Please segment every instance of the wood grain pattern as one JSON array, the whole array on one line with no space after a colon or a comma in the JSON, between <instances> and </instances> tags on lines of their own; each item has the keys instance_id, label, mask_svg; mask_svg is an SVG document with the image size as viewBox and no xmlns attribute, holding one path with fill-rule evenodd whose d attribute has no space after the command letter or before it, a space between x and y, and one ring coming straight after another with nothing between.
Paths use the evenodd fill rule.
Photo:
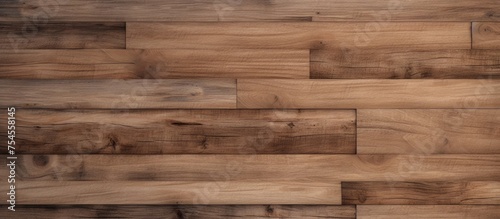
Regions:
<instances>
[{"instance_id":1,"label":"wood grain pattern","mask_svg":"<svg viewBox=\"0 0 500 219\"><path fill-rule=\"evenodd\" d=\"M296 0L250 1L176 0L150 0L147 5L139 1L99 1L89 6L85 0L59 1L40 2L35 0L16 1L3 1L0 5L2 15L1 20L7 21L18 20L24 17L31 18L43 15L55 20L76 21L208 21L274 21L278 20L333 21L375 21L380 22L418 20L423 21L483 21L498 20L500 16L500 8L495 0L464 0L460 1L444 0L406 1L372 0L359 1L339 0L335 1L323 0L306 1ZM121 10L108 10L111 8L118 8Z\"/></svg>"},{"instance_id":2,"label":"wood grain pattern","mask_svg":"<svg viewBox=\"0 0 500 219\"><path fill-rule=\"evenodd\" d=\"M455 80L451 79L443 80L337 80L263 80L241 79L238 83L238 108L245 108L414 108L418 109L427 108L500 108L500 80Z\"/></svg>"},{"instance_id":3,"label":"wood grain pattern","mask_svg":"<svg viewBox=\"0 0 500 219\"><path fill-rule=\"evenodd\" d=\"M36 110L20 109L16 112L17 152L25 154L77 154L88 153L113 154L276 154L356 153L355 139L355 112L348 110L195 110L143 110L139 111L55 110ZM7 126L1 126L0 138L7 138ZM7 114L0 114L0 121L7 121ZM7 152L7 145L0 146L2 153Z\"/></svg>"},{"instance_id":4,"label":"wood grain pattern","mask_svg":"<svg viewBox=\"0 0 500 219\"><path fill-rule=\"evenodd\" d=\"M18 176L19 180L46 181L74 180L95 181L113 181L126 180L135 181L139 180L146 181L230 181L253 180L265 182L284 181L294 182L325 183L345 181L500 181L500 155L430 155L426 156L412 155L281 155L142 155L23 155L18 157Z\"/></svg>"},{"instance_id":5,"label":"wood grain pattern","mask_svg":"<svg viewBox=\"0 0 500 219\"><path fill-rule=\"evenodd\" d=\"M486 205L491 204L500 205L500 182L495 182L342 182L342 204L370 205L438 205L479 204Z\"/></svg>"},{"instance_id":6,"label":"wood grain pattern","mask_svg":"<svg viewBox=\"0 0 500 219\"><path fill-rule=\"evenodd\" d=\"M121 49L125 48L125 23L58 23L36 24L29 22L2 22L0 25L0 49L5 50L30 49L108 49Z\"/></svg>"},{"instance_id":7,"label":"wood grain pattern","mask_svg":"<svg viewBox=\"0 0 500 219\"><path fill-rule=\"evenodd\" d=\"M409 47L418 48L447 49L470 49L470 23L459 22L437 23L409 22L392 22L373 28L370 23L360 22L353 23L299 22L272 22L266 23L260 22L212 23L156 23L128 22L127 27L127 48L135 48L139 49L148 48L203 49L237 48L260 49L303 49L338 48L346 49L351 48L359 49L374 48L378 49L385 48L405 48Z\"/></svg>"},{"instance_id":8,"label":"wood grain pattern","mask_svg":"<svg viewBox=\"0 0 500 219\"><path fill-rule=\"evenodd\" d=\"M401 49L397 50L391 49L353 49L349 50L327 49L311 50L311 78L318 79L452 79L456 78L465 79L480 79L487 78L500 79L500 50L413 50Z\"/></svg>"},{"instance_id":9,"label":"wood grain pattern","mask_svg":"<svg viewBox=\"0 0 500 219\"><path fill-rule=\"evenodd\" d=\"M232 218L258 219L269 218L286 218L309 219L331 218L332 219L355 219L355 206L317 205L21 205L17 207L18 211L6 213L6 217L14 219L20 218L55 219L80 218L146 218L155 219L174 218L199 218L207 219ZM5 209L8 206L0 206Z\"/></svg>"},{"instance_id":10,"label":"wood grain pattern","mask_svg":"<svg viewBox=\"0 0 500 219\"><path fill-rule=\"evenodd\" d=\"M472 31L472 49L500 49L500 22L473 22Z\"/></svg>"},{"instance_id":11,"label":"wood grain pattern","mask_svg":"<svg viewBox=\"0 0 500 219\"><path fill-rule=\"evenodd\" d=\"M468 218L481 219L495 219L500 217L500 208L496 205L382 205L378 206L372 205L361 205L357 207L357 219L414 219L429 218L452 219L462 218L464 219Z\"/></svg>"},{"instance_id":12,"label":"wood grain pattern","mask_svg":"<svg viewBox=\"0 0 500 219\"><path fill-rule=\"evenodd\" d=\"M183 78L309 78L309 50L176 50L165 49L161 50L117 50L113 49L101 50L90 50L42 50L0 51L0 78L23 79L158 79Z\"/></svg>"},{"instance_id":13,"label":"wood grain pattern","mask_svg":"<svg viewBox=\"0 0 500 219\"><path fill-rule=\"evenodd\" d=\"M489 110L485 109L458 109L402 110L392 109L384 110L374 109L372 110L365 109L357 111L358 120L357 125L357 154L444 154L448 153L453 154L489 154L500 153L500 110L494 109Z\"/></svg>"},{"instance_id":14,"label":"wood grain pattern","mask_svg":"<svg viewBox=\"0 0 500 219\"><path fill-rule=\"evenodd\" d=\"M206 80L198 79L182 79L130 80L13 80L0 80L3 91L0 95L0 107L43 108L112 108L116 109L137 108L235 108L236 100L236 85L235 80L229 79Z\"/></svg>"}]
</instances>

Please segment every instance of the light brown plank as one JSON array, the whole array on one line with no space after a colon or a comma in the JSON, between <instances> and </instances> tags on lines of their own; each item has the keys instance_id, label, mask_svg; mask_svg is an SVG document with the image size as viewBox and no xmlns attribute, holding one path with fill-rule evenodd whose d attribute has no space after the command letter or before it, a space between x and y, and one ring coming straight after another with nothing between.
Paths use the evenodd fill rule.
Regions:
<instances>
[{"instance_id":1,"label":"light brown plank","mask_svg":"<svg viewBox=\"0 0 500 219\"><path fill-rule=\"evenodd\" d=\"M320 79L452 79L456 78L463 79L500 78L500 50L410 50L400 49L396 50L392 49L327 49L321 50L311 50L311 78Z\"/></svg>"},{"instance_id":2,"label":"light brown plank","mask_svg":"<svg viewBox=\"0 0 500 219\"><path fill-rule=\"evenodd\" d=\"M84 23L80 22L64 23L58 23L36 24L29 22L2 22L0 25L0 49L5 50L32 49L121 49L125 48L125 23Z\"/></svg>"},{"instance_id":3,"label":"light brown plank","mask_svg":"<svg viewBox=\"0 0 500 219\"><path fill-rule=\"evenodd\" d=\"M500 108L500 80L455 80L451 79L443 80L353 80L264 80L242 79L238 81L238 108L245 108L416 108L420 109L425 108Z\"/></svg>"},{"instance_id":4,"label":"light brown plank","mask_svg":"<svg viewBox=\"0 0 500 219\"><path fill-rule=\"evenodd\" d=\"M236 100L236 87L235 80L229 79L191 79L119 80L8 80L0 80L3 91L0 95L0 107L12 106L26 108L114 108L118 109L135 108L235 108Z\"/></svg>"},{"instance_id":5,"label":"light brown plank","mask_svg":"<svg viewBox=\"0 0 500 219\"><path fill-rule=\"evenodd\" d=\"M500 153L500 110L496 109L458 109L404 110L391 109L383 110L374 109L370 110L357 110L358 121L357 124L357 153L362 154L481 154L489 154Z\"/></svg>"},{"instance_id":6,"label":"light brown plank","mask_svg":"<svg viewBox=\"0 0 500 219\"><path fill-rule=\"evenodd\" d=\"M0 51L0 78L23 79L156 79L181 78L309 78L309 50L303 50L163 50L119 50L110 49L106 50L28 50L12 51L6 50Z\"/></svg>"},{"instance_id":7,"label":"light brown plank","mask_svg":"<svg viewBox=\"0 0 500 219\"><path fill-rule=\"evenodd\" d=\"M435 22L395 22L387 23L378 29L370 28L369 23L360 22L350 23L305 22L268 22L204 23L155 23L129 22L127 26L127 48L133 48L208 49L233 48L262 49L309 49L332 48L354 48L359 49L374 48L378 49L385 48L405 48L410 47L414 48L451 49L470 49L470 23L460 22L443 23Z\"/></svg>"},{"instance_id":8,"label":"light brown plank","mask_svg":"<svg viewBox=\"0 0 500 219\"><path fill-rule=\"evenodd\" d=\"M4 216L15 219L18 218L22 219L26 218L49 219L86 218L158 218L201 218L208 219L231 218L243 218L248 219L255 218L259 219L268 218L287 218L310 219L321 219L325 218L340 219L355 219L355 206L317 205L26 205L16 206L16 212L7 212ZM3 210L6 206L1 206Z\"/></svg>"},{"instance_id":9,"label":"light brown plank","mask_svg":"<svg viewBox=\"0 0 500 219\"><path fill-rule=\"evenodd\" d=\"M380 22L417 20L422 21L471 21L498 20L500 16L500 8L495 0L464 0L460 1L446 0L404 1L378 0L353 1L347 0L316 0L312 1L294 0L252 1L200 0L150 0L147 5L139 1L98 1L89 6L85 0L59 1L46 1L26 0L24 1L3 1L0 5L1 20L8 21L44 16L48 19L71 21L204 21L258 21L262 20L271 21L281 20L356 21L372 21ZM117 8L121 10L109 10L109 9Z\"/></svg>"},{"instance_id":10,"label":"light brown plank","mask_svg":"<svg viewBox=\"0 0 500 219\"><path fill-rule=\"evenodd\" d=\"M500 49L500 22L473 22L472 35L472 49Z\"/></svg>"},{"instance_id":11,"label":"light brown plank","mask_svg":"<svg viewBox=\"0 0 500 219\"><path fill-rule=\"evenodd\" d=\"M18 181L16 185L16 203L20 205L29 204L143 204L211 204L215 205L222 204L260 204L264 203L273 204L318 204L341 205L340 183L328 183L316 182L310 183L288 182L275 182L217 181L193 181L189 182L183 181L156 182L108 181L93 182L89 181L52 181L26 182Z\"/></svg>"},{"instance_id":12,"label":"light brown plank","mask_svg":"<svg viewBox=\"0 0 500 219\"><path fill-rule=\"evenodd\" d=\"M479 204L484 205L491 204L500 205L500 182L489 181L491 182L342 182L342 204L369 205L444 205L473 204Z\"/></svg>"},{"instance_id":13,"label":"light brown plank","mask_svg":"<svg viewBox=\"0 0 500 219\"><path fill-rule=\"evenodd\" d=\"M95 181L123 180L176 181L231 181L252 180L268 182L280 181L319 183L329 183L343 181L500 181L500 155L400 155L248 155L18 155L17 176L19 180L54 181L88 180ZM8 174L1 171L0 174Z\"/></svg>"},{"instance_id":14,"label":"light brown plank","mask_svg":"<svg viewBox=\"0 0 500 219\"><path fill-rule=\"evenodd\" d=\"M452 219L465 219L469 218L480 219L496 219L500 217L500 209L498 205L487 205L483 206L479 205L417 205L383 205L377 206L365 205L357 206L357 219L414 219L429 218Z\"/></svg>"},{"instance_id":15,"label":"light brown plank","mask_svg":"<svg viewBox=\"0 0 500 219\"><path fill-rule=\"evenodd\" d=\"M184 110L107 111L90 110L39 110L17 109L16 114L16 152L24 154L77 154L88 153L111 154L278 154L355 153L356 148L355 141L355 112L350 110ZM0 137L7 139L7 126L1 126ZM7 121L7 114L0 114L0 121ZM7 151L7 146L3 144L0 148L3 154Z\"/></svg>"}]
</instances>

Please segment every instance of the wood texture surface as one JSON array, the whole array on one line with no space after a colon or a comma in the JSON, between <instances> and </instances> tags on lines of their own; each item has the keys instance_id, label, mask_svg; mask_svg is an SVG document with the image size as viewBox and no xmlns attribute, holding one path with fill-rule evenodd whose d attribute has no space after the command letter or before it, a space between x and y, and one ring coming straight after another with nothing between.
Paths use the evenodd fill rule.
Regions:
<instances>
[{"instance_id":1,"label":"wood texture surface","mask_svg":"<svg viewBox=\"0 0 500 219\"><path fill-rule=\"evenodd\" d=\"M318 50L311 50L311 78L318 79L490 79L500 79L500 50L428 50L388 49L353 49L349 50L333 49L320 49Z\"/></svg>"},{"instance_id":2,"label":"wood texture surface","mask_svg":"<svg viewBox=\"0 0 500 219\"><path fill-rule=\"evenodd\" d=\"M473 22L472 31L472 49L500 49L500 22Z\"/></svg>"},{"instance_id":3,"label":"wood texture surface","mask_svg":"<svg viewBox=\"0 0 500 219\"><path fill-rule=\"evenodd\" d=\"M266 154L356 153L355 122L355 112L350 110L145 110L123 111L71 110L35 110L21 109L16 113L17 125L17 152L25 154L77 154L88 153L111 154ZM7 127L3 125L0 129L0 138L7 138ZM0 114L0 121L6 121L7 114ZM1 145L1 153L7 152L7 145Z\"/></svg>"},{"instance_id":4,"label":"wood texture surface","mask_svg":"<svg viewBox=\"0 0 500 219\"><path fill-rule=\"evenodd\" d=\"M357 207L357 219L412 219L429 218L452 219L462 218L467 219L471 218L478 219L495 219L500 217L500 208L496 205L384 205L380 205L376 206L372 205L361 205Z\"/></svg>"},{"instance_id":5,"label":"wood texture surface","mask_svg":"<svg viewBox=\"0 0 500 219\"><path fill-rule=\"evenodd\" d=\"M458 22L433 23L417 22L392 22L372 28L372 23L360 22L351 23L335 22L242 22L220 23L159 23L127 22L127 48L131 49L156 48L197 49L243 48L254 49L309 49L332 48L337 49L398 48L457 49L470 49L470 23Z\"/></svg>"},{"instance_id":6,"label":"wood texture surface","mask_svg":"<svg viewBox=\"0 0 500 219\"><path fill-rule=\"evenodd\" d=\"M0 107L45 108L88 108L92 109L99 108L126 109L131 108L235 108L236 102L236 87L235 80L229 79L208 80L198 79L170 79L138 80L0 80L0 86L4 89L0 96ZM15 94L23 94L22 97Z\"/></svg>"},{"instance_id":7,"label":"wood texture surface","mask_svg":"<svg viewBox=\"0 0 500 219\"><path fill-rule=\"evenodd\" d=\"M169 49L159 50L117 50L113 49L101 50L92 50L30 50L12 51L6 50L0 51L0 78L21 79L158 79L181 78L300 78L304 79L309 78L309 50L255 50L251 49L241 50L173 50Z\"/></svg>"},{"instance_id":8,"label":"wood texture surface","mask_svg":"<svg viewBox=\"0 0 500 219\"><path fill-rule=\"evenodd\" d=\"M263 80L241 79L238 83L238 108L245 108L419 108L496 108L500 107L500 82L496 80L455 80L451 79L445 80L329 80Z\"/></svg>"},{"instance_id":9,"label":"wood texture surface","mask_svg":"<svg viewBox=\"0 0 500 219\"><path fill-rule=\"evenodd\" d=\"M494 182L342 182L342 204L370 205L449 205L472 204L476 205L481 204L486 205L491 204L496 205L500 205L500 182Z\"/></svg>"},{"instance_id":10,"label":"wood texture surface","mask_svg":"<svg viewBox=\"0 0 500 219\"><path fill-rule=\"evenodd\" d=\"M2 22L0 25L0 49L5 50L30 49L43 49L47 48L54 49L125 49L125 23L54 23L40 24L29 22Z\"/></svg>"},{"instance_id":11,"label":"wood texture surface","mask_svg":"<svg viewBox=\"0 0 500 219\"><path fill-rule=\"evenodd\" d=\"M415 110L413 109L405 110L390 109L386 110L372 109L357 110L358 121L357 122L357 154L496 154L500 153L500 110L496 109L437 109Z\"/></svg>"}]
</instances>

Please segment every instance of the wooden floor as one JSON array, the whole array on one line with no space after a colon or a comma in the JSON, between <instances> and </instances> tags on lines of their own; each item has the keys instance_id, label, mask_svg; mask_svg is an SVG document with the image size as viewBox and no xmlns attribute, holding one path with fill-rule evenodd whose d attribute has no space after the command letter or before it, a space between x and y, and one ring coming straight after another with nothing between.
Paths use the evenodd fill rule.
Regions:
<instances>
[{"instance_id":1,"label":"wooden floor","mask_svg":"<svg viewBox=\"0 0 500 219\"><path fill-rule=\"evenodd\" d=\"M325 218L396 219L432 218L449 219L500 219L500 0L361 0L119 0L99 1L75 0L40 1L36 0L2 0L0 4L0 114L1 159L7 161L7 107L16 107L16 212L8 210L8 202L2 202L1 218L201 218ZM9 173L5 164L0 174L2 198L7 198Z\"/></svg>"}]
</instances>

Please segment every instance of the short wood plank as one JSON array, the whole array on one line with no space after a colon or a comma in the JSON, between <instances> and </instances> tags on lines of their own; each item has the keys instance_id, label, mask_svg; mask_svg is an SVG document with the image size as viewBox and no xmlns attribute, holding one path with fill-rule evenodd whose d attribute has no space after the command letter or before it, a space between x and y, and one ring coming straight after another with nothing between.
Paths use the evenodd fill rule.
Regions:
<instances>
[{"instance_id":1,"label":"short wood plank","mask_svg":"<svg viewBox=\"0 0 500 219\"><path fill-rule=\"evenodd\" d=\"M498 205L360 205L356 207L357 209L357 219L414 219L429 218L452 219L464 218L485 219L496 219L500 217L500 209Z\"/></svg>"},{"instance_id":2,"label":"short wood plank","mask_svg":"<svg viewBox=\"0 0 500 219\"><path fill-rule=\"evenodd\" d=\"M161 23L129 22L127 26L127 48L136 48L205 49L237 48L258 49L319 49L323 48L344 49L354 48L361 49L374 48L378 49L387 48L399 48L466 49L470 49L470 23L460 22L393 22L385 23L378 28L370 28L371 23L361 22L348 23L314 22L266 22L196 23L175 22Z\"/></svg>"},{"instance_id":3,"label":"short wood plank","mask_svg":"<svg viewBox=\"0 0 500 219\"><path fill-rule=\"evenodd\" d=\"M500 79L500 50L421 50L391 49L354 49L320 49L311 51L311 78L318 79L456 79L485 79L489 78Z\"/></svg>"},{"instance_id":4,"label":"short wood plank","mask_svg":"<svg viewBox=\"0 0 500 219\"><path fill-rule=\"evenodd\" d=\"M362 154L496 154L500 154L500 110L496 109L439 109L419 110L407 109L409 110L387 109L382 110L376 109L365 109L357 111L358 120L357 125L357 153Z\"/></svg>"},{"instance_id":5,"label":"short wood plank","mask_svg":"<svg viewBox=\"0 0 500 219\"><path fill-rule=\"evenodd\" d=\"M268 80L242 79L238 82L238 108L245 108L406 108L496 108L500 108L500 81L487 79L481 80L455 80L451 79L441 80L367 80Z\"/></svg>"},{"instance_id":6,"label":"short wood plank","mask_svg":"<svg viewBox=\"0 0 500 219\"><path fill-rule=\"evenodd\" d=\"M0 78L21 79L159 79L182 78L309 78L309 50L238 50L174 50L170 49L158 50L117 50L113 49L99 50L26 50L12 51L6 50L0 51Z\"/></svg>"},{"instance_id":7,"label":"short wood plank","mask_svg":"<svg viewBox=\"0 0 500 219\"><path fill-rule=\"evenodd\" d=\"M4 22L0 23L0 49L5 50L32 49L125 49L125 23L87 23L81 22L36 24L29 22Z\"/></svg>"},{"instance_id":8,"label":"short wood plank","mask_svg":"<svg viewBox=\"0 0 500 219\"><path fill-rule=\"evenodd\" d=\"M231 218L256 218L258 219L271 218L324 219L322 218L343 219L355 219L355 207L347 205L338 206L334 205L18 205L15 212L5 212L5 217L16 219L30 218L45 219L90 218L125 218L129 219L136 218L203 218L208 219ZM5 209L9 206L0 206Z\"/></svg>"},{"instance_id":9,"label":"short wood plank","mask_svg":"<svg viewBox=\"0 0 500 219\"><path fill-rule=\"evenodd\" d=\"M127 111L75 110L40 110L18 109L16 113L16 152L24 154L77 154L88 153L111 154L318 154L354 154L356 149L355 138L355 112L351 110L140 110ZM7 127L0 127L0 137L7 139ZM0 121L6 121L8 114L0 114ZM7 151L7 146L3 144L0 148L3 154Z\"/></svg>"},{"instance_id":10,"label":"short wood plank","mask_svg":"<svg viewBox=\"0 0 500 219\"><path fill-rule=\"evenodd\" d=\"M500 205L500 182L496 181L491 181L487 182L342 182L342 204L369 205L444 205L477 204L485 205L490 204Z\"/></svg>"},{"instance_id":11,"label":"short wood plank","mask_svg":"<svg viewBox=\"0 0 500 219\"><path fill-rule=\"evenodd\" d=\"M0 95L0 106L5 107L12 106L26 108L114 108L118 109L141 108L235 108L236 100L236 85L235 80L229 79L183 79L105 80L7 80L0 80L3 91Z\"/></svg>"},{"instance_id":12,"label":"short wood plank","mask_svg":"<svg viewBox=\"0 0 500 219\"><path fill-rule=\"evenodd\" d=\"M472 35L472 49L500 49L500 22L473 22Z\"/></svg>"}]
</instances>

